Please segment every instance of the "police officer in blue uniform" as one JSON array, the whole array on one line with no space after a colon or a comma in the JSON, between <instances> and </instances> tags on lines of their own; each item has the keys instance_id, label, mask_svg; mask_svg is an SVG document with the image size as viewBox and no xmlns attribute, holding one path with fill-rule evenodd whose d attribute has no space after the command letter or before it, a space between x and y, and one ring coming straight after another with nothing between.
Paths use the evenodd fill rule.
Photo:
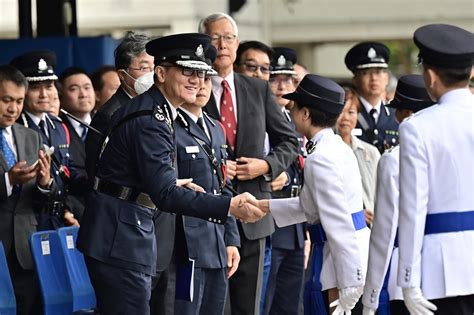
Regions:
<instances>
[{"instance_id":1,"label":"police officer in blue uniform","mask_svg":"<svg viewBox=\"0 0 474 315\"><path fill-rule=\"evenodd\" d=\"M240 246L240 238L236 222L233 217L229 217L225 226L186 216L183 220L184 230L189 257L195 260L194 280L194 297L192 302L176 300L175 314L223 314L228 286L227 280L236 270L240 258L237 247ZM231 196L230 181L225 177L226 153L226 138L221 124L204 113L201 108L207 104L212 92L212 82L210 76L216 71L208 72L198 93L195 104L184 104L178 111L176 129L178 169L180 178L192 178L194 183L200 186L206 191L217 195L221 194ZM215 59L217 50L211 46L206 53L210 66Z\"/></svg>"},{"instance_id":2,"label":"police officer in blue uniform","mask_svg":"<svg viewBox=\"0 0 474 315\"><path fill-rule=\"evenodd\" d=\"M271 238L272 244L271 265L266 294L264 312L266 314L298 314L299 302L302 298L302 294L304 275L304 256L305 222L280 228L276 226ZM295 73L293 66L297 61L296 51L290 48L282 47L275 47L273 58L271 62L270 83L272 90L275 95L277 103L283 112L285 117L295 131L295 127L291 119L289 111L285 107L291 102L281 96L295 91L294 79ZM272 198L288 198L298 196L302 181L303 159L304 154L303 145L303 135L298 134L299 146L298 158L294 161L286 171L287 181L283 189L272 193Z\"/></svg>"},{"instance_id":3,"label":"police officer in blue uniform","mask_svg":"<svg viewBox=\"0 0 474 315\"><path fill-rule=\"evenodd\" d=\"M362 132L360 139L376 146L381 154L385 149L398 144L398 124L394 116L394 110L387 108L384 104L385 90L388 83L389 76L387 71L390 54L388 47L381 43L377 42L363 42L357 44L349 50L345 57L345 63L348 69L353 72L354 76L352 81L359 95L361 107L356 128L360 128Z\"/></svg>"},{"instance_id":4,"label":"police officer in blue uniform","mask_svg":"<svg viewBox=\"0 0 474 315\"><path fill-rule=\"evenodd\" d=\"M54 87L54 81L58 79L57 75L54 72L54 67L56 63L56 55L51 51L46 50L42 51L31 51L16 57L10 63L22 72L28 80L29 84L25 99L25 105L24 110L17 122L35 131L42 135L43 143L49 147L54 147L54 153L52 157L51 168L51 173L58 188L57 194L52 200L43 210L38 219L38 230L44 230L55 229L65 225L78 224L74 218L73 211L66 206L65 202L68 190L68 184L71 178L75 176L76 172L72 169L68 168L70 163L69 146L69 138L62 123L61 119L50 114L49 112L52 100L51 93Z\"/></svg>"},{"instance_id":5,"label":"police officer in blue uniform","mask_svg":"<svg viewBox=\"0 0 474 315\"><path fill-rule=\"evenodd\" d=\"M99 156L93 191L87 201L82 225L76 245L83 252L94 289L101 314L150 314L148 302L150 298L151 277L155 272L157 258L153 219L157 214L157 207L162 211L198 217L216 223L225 224L229 213L246 222L253 222L263 217L264 213L254 206L256 200L248 193L235 197L207 194L176 186L176 159L175 120L177 108L186 102L194 103L200 85L209 67L203 55L210 45L210 36L191 33L166 36L149 42L146 47L147 53L155 57L155 84L146 92L134 98L115 113L112 118L110 131Z\"/></svg>"}]
</instances>

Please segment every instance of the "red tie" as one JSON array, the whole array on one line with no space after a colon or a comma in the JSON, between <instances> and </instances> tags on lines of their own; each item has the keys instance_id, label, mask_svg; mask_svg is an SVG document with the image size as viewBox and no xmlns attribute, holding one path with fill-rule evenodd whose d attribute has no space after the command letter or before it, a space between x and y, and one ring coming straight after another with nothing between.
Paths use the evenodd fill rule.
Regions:
<instances>
[{"instance_id":1,"label":"red tie","mask_svg":"<svg viewBox=\"0 0 474 315\"><path fill-rule=\"evenodd\" d=\"M235 150L236 138L236 122L233 103L230 88L228 83L225 79L221 82L223 89L220 106L220 113L221 121L223 124L225 129L227 142L228 142L230 146L233 151Z\"/></svg>"}]
</instances>

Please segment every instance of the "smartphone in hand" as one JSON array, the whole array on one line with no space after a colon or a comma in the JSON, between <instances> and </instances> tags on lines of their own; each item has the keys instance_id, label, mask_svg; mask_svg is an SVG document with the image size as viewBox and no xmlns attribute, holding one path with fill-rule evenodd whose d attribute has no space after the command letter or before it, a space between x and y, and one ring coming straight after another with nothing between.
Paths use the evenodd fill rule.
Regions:
<instances>
[{"instance_id":1,"label":"smartphone in hand","mask_svg":"<svg viewBox=\"0 0 474 315\"><path fill-rule=\"evenodd\" d=\"M42 149L47 156L51 157L51 156L54 152L54 146L49 147L48 145L44 144L43 143L43 147ZM39 161L39 159L35 161L32 165L35 168Z\"/></svg>"}]
</instances>

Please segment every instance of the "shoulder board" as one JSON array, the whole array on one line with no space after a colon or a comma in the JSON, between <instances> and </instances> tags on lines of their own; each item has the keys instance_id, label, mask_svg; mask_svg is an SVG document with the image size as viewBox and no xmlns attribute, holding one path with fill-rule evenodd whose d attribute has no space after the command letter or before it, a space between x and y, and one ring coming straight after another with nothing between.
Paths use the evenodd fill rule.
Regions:
<instances>
[{"instance_id":1,"label":"shoulder board","mask_svg":"<svg viewBox=\"0 0 474 315\"><path fill-rule=\"evenodd\" d=\"M204 111L203 112L204 117L206 117L209 122L215 127L216 125L215 121Z\"/></svg>"},{"instance_id":2,"label":"shoulder board","mask_svg":"<svg viewBox=\"0 0 474 315\"><path fill-rule=\"evenodd\" d=\"M165 121L165 120L167 117L167 113L163 110L162 106L158 105L154 108L153 112L153 116L156 120L161 121Z\"/></svg>"}]
</instances>

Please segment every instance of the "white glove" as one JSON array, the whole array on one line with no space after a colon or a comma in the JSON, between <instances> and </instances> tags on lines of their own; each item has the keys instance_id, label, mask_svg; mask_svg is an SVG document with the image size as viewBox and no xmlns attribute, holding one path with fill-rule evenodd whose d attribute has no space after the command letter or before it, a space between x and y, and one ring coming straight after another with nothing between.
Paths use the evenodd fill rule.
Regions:
<instances>
[{"instance_id":1,"label":"white glove","mask_svg":"<svg viewBox=\"0 0 474 315\"><path fill-rule=\"evenodd\" d=\"M363 315L375 315L375 310L372 309L364 305L363 310Z\"/></svg>"},{"instance_id":2,"label":"white glove","mask_svg":"<svg viewBox=\"0 0 474 315\"><path fill-rule=\"evenodd\" d=\"M404 288L403 290L404 302L410 314L419 315L433 315L437 308L436 306L423 297L422 293L420 288L415 287L413 288Z\"/></svg>"},{"instance_id":3,"label":"white glove","mask_svg":"<svg viewBox=\"0 0 474 315\"><path fill-rule=\"evenodd\" d=\"M332 314L335 315L350 315L352 310L357 302L360 298L363 292L363 286L359 287L350 287L339 290L339 298L330 304L330 307L337 307Z\"/></svg>"}]
</instances>

